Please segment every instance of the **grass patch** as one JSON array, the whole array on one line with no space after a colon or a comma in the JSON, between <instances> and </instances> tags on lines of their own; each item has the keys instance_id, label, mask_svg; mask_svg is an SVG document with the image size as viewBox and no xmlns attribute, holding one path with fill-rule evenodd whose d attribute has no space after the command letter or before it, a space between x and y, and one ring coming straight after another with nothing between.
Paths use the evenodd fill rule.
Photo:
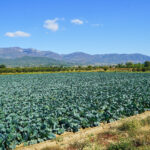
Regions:
<instances>
[{"instance_id":1,"label":"grass patch","mask_svg":"<svg viewBox=\"0 0 150 150\"><path fill-rule=\"evenodd\" d=\"M63 137L61 135L60 137L56 137L55 141L58 142L63 142Z\"/></svg>"},{"instance_id":2,"label":"grass patch","mask_svg":"<svg viewBox=\"0 0 150 150\"><path fill-rule=\"evenodd\" d=\"M134 150L134 147L131 141L129 140L122 140L116 143L112 144L110 144L107 149L108 150Z\"/></svg>"},{"instance_id":3,"label":"grass patch","mask_svg":"<svg viewBox=\"0 0 150 150\"><path fill-rule=\"evenodd\" d=\"M122 140L119 141L115 143L110 144L106 149L109 150L150 150L150 120L150 116L149 116L144 119L138 120L135 119L124 122L126 121L123 121L122 123L118 128L120 132L127 134L128 136ZM119 132L118 134L120 134Z\"/></svg>"},{"instance_id":4,"label":"grass patch","mask_svg":"<svg viewBox=\"0 0 150 150\"><path fill-rule=\"evenodd\" d=\"M118 129L121 131L134 131L138 130L141 126L141 122L135 119L133 120L124 122L120 125Z\"/></svg>"},{"instance_id":5,"label":"grass patch","mask_svg":"<svg viewBox=\"0 0 150 150\"><path fill-rule=\"evenodd\" d=\"M146 118L141 120L141 125L143 126L147 126L145 125L149 126L150 124L150 116L146 117Z\"/></svg>"},{"instance_id":6,"label":"grass patch","mask_svg":"<svg viewBox=\"0 0 150 150\"><path fill-rule=\"evenodd\" d=\"M40 150L63 150L58 146L48 146L42 149Z\"/></svg>"},{"instance_id":7,"label":"grass patch","mask_svg":"<svg viewBox=\"0 0 150 150\"><path fill-rule=\"evenodd\" d=\"M87 140L83 141L75 141L74 143L70 144L68 148L66 149L69 150L83 150L88 147L90 146L90 142Z\"/></svg>"},{"instance_id":8,"label":"grass patch","mask_svg":"<svg viewBox=\"0 0 150 150\"><path fill-rule=\"evenodd\" d=\"M150 132L146 132L148 133L144 133L139 136L135 137L132 142L133 142L134 146L138 147L145 146L150 146Z\"/></svg>"}]
</instances>

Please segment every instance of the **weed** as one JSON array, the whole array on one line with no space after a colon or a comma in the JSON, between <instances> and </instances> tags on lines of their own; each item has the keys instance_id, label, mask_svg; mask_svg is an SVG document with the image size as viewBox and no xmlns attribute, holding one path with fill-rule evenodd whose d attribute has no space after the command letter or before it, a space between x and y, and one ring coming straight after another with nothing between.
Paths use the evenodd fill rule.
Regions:
<instances>
[{"instance_id":1,"label":"weed","mask_svg":"<svg viewBox=\"0 0 150 150\"><path fill-rule=\"evenodd\" d=\"M117 143L111 144L108 146L107 150L134 150L134 148L132 142L129 140L122 140L118 142Z\"/></svg>"},{"instance_id":2,"label":"weed","mask_svg":"<svg viewBox=\"0 0 150 150\"><path fill-rule=\"evenodd\" d=\"M129 121L123 122L119 128L119 130L124 131L135 131L141 127L140 121L136 120L133 120Z\"/></svg>"},{"instance_id":3,"label":"weed","mask_svg":"<svg viewBox=\"0 0 150 150\"><path fill-rule=\"evenodd\" d=\"M67 150L84 150L84 148L88 147L90 145L89 141L85 141L81 142L75 141L74 143L70 144Z\"/></svg>"},{"instance_id":4,"label":"weed","mask_svg":"<svg viewBox=\"0 0 150 150\"><path fill-rule=\"evenodd\" d=\"M149 116L146 118L141 120L141 125L143 126L150 125L150 116Z\"/></svg>"},{"instance_id":5,"label":"weed","mask_svg":"<svg viewBox=\"0 0 150 150\"><path fill-rule=\"evenodd\" d=\"M63 142L63 137L61 136L59 137L58 137L54 140L57 142Z\"/></svg>"}]
</instances>

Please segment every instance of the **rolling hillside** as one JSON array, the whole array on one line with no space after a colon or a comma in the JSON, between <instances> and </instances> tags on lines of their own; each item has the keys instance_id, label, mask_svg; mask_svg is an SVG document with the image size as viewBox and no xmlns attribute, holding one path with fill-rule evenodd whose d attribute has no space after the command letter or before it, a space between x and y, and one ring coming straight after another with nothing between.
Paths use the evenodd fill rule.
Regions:
<instances>
[{"instance_id":1,"label":"rolling hillside","mask_svg":"<svg viewBox=\"0 0 150 150\"><path fill-rule=\"evenodd\" d=\"M138 63L142 63L145 61L150 61L150 56L148 56L136 53L137 54L97 54L93 55L81 52L76 52L69 54L58 54L54 52L50 51L40 51L32 48L24 49L17 47L12 47L8 48L0 48L0 64L4 64L10 66L20 66L30 66L49 65L97 65L102 64L100 65L109 64L114 64L130 62Z\"/></svg>"},{"instance_id":2,"label":"rolling hillside","mask_svg":"<svg viewBox=\"0 0 150 150\"><path fill-rule=\"evenodd\" d=\"M28 67L43 66L55 65L58 66L62 65L64 66L68 66L72 65L71 63L67 63L63 61L57 60L51 58L43 57L35 57L23 56L23 57L11 59L5 58L0 58L0 64L4 64L9 67Z\"/></svg>"}]
</instances>

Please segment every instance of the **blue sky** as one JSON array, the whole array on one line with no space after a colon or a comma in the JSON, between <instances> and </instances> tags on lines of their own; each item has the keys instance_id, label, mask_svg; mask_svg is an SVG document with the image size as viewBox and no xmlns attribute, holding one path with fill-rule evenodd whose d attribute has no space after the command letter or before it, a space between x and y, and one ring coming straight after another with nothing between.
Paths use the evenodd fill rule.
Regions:
<instances>
[{"instance_id":1,"label":"blue sky","mask_svg":"<svg viewBox=\"0 0 150 150\"><path fill-rule=\"evenodd\" d=\"M77 51L81 51L92 54L115 53L141 53L145 54L150 55L150 0L0 0L0 47L10 47L15 46L25 48L35 48L41 50L50 50L59 53L69 53Z\"/></svg>"}]
</instances>

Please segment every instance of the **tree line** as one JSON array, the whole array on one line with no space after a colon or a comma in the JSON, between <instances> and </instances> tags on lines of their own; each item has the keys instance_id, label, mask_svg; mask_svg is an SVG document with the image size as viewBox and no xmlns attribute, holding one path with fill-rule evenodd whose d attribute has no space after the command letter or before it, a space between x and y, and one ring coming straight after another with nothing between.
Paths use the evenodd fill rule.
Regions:
<instances>
[{"instance_id":1,"label":"tree line","mask_svg":"<svg viewBox=\"0 0 150 150\"><path fill-rule=\"evenodd\" d=\"M61 72L65 71L65 72L88 71L124 71L141 72L150 71L150 61L146 61L142 64L143 63L136 63L128 62L124 64L111 65L95 66L90 65L88 66L73 66L67 67L61 66L57 66L39 67L17 67L11 68L13 67L6 67L4 64L0 65L0 73L20 73L37 72Z\"/></svg>"},{"instance_id":2,"label":"tree line","mask_svg":"<svg viewBox=\"0 0 150 150\"><path fill-rule=\"evenodd\" d=\"M150 71L150 61L146 61L142 64L143 63L136 63L128 62L125 64L119 64L115 67L118 68L131 68L133 72L134 71L138 71L139 72L140 71L145 72L146 71Z\"/></svg>"}]
</instances>

